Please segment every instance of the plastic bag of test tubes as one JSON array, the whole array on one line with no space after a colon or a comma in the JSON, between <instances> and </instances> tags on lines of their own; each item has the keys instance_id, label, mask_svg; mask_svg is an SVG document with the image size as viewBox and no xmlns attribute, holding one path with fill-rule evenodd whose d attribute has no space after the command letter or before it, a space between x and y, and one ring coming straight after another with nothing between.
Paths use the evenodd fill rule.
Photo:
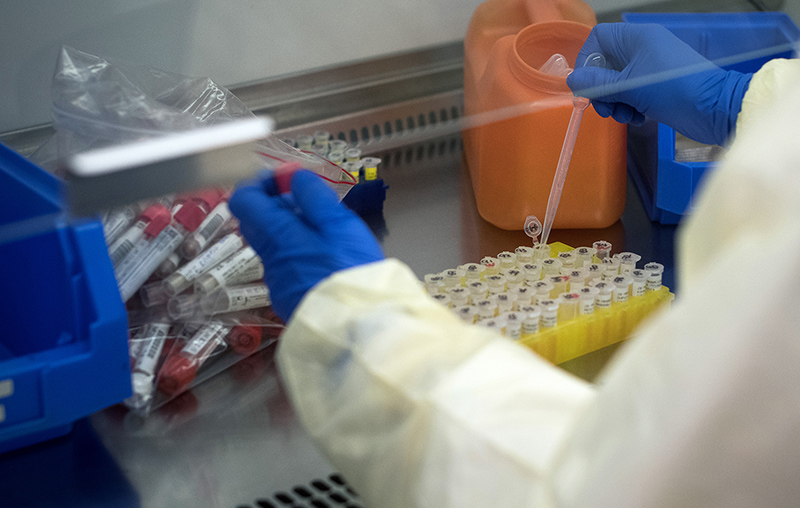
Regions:
<instances>
[{"instance_id":1,"label":"plastic bag of test tubes","mask_svg":"<svg viewBox=\"0 0 800 508\"><path fill-rule=\"evenodd\" d=\"M128 309L133 396L124 403L139 414L146 414L188 389L223 370L274 341L282 331L284 325L271 309L269 291L263 281L264 268L259 257L238 232L238 224L227 206L228 190L210 189L177 196L165 196L152 201L132 205L107 213L102 219L109 252L122 298Z\"/></svg>"},{"instance_id":2,"label":"plastic bag of test tubes","mask_svg":"<svg viewBox=\"0 0 800 508\"><path fill-rule=\"evenodd\" d=\"M466 322L494 329L512 339L519 341L554 363L563 362L625 339L641 320L663 303L672 300L673 296L662 284L663 265L656 262L641 263L641 255L630 252L611 253L612 244L599 240L590 247L573 248L559 243L530 247L520 246L513 252L508 251L435 274L429 274L424 277L425 288L434 299L448 307Z\"/></svg>"}]
</instances>

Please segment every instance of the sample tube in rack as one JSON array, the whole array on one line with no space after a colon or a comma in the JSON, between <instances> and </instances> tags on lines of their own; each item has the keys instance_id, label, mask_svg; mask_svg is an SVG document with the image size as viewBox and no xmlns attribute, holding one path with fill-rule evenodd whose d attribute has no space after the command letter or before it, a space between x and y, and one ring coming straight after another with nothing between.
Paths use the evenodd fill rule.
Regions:
<instances>
[{"instance_id":1,"label":"sample tube in rack","mask_svg":"<svg viewBox=\"0 0 800 508\"><path fill-rule=\"evenodd\" d=\"M542 269L541 265L533 263L527 263L522 265L522 268L524 276L524 283L529 286L542 279Z\"/></svg>"},{"instance_id":2,"label":"sample tube in rack","mask_svg":"<svg viewBox=\"0 0 800 508\"><path fill-rule=\"evenodd\" d=\"M478 310L476 306L470 305L462 305L453 309L456 314L464 321L471 324L475 323Z\"/></svg>"},{"instance_id":3,"label":"sample tube in rack","mask_svg":"<svg viewBox=\"0 0 800 508\"><path fill-rule=\"evenodd\" d=\"M559 259L562 263L562 268L572 269L575 266L576 258L574 251L567 251L558 253L557 259Z\"/></svg>"},{"instance_id":4,"label":"sample tube in rack","mask_svg":"<svg viewBox=\"0 0 800 508\"><path fill-rule=\"evenodd\" d=\"M353 147L348 149L344 152L346 162L359 162L361 158L362 151L358 148Z\"/></svg>"},{"instance_id":5,"label":"sample tube in rack","mask_svg":"<svg viewBox=\"0 0 800 508\"><path fill-rule=\"evenodd\" d=\"M478 321L494 318L497 314L497 303L489 299L482 299L474 301L473 305L477 308L477 317Z\"/></svg>"},{"instance_id":6,"label":"sample tube in rack","mask_svg":"<svg viewBox=\"0 0 800 508\"><path fill-rule=\"evenodd\" d=\"M558 323L558 312L559 304L557 300L549 299L539 301L539 307L541 311L541 316L540 323L542 328L550 328L555 327Z\"/></svg>"},{"instance_id":7,"label":"sample tube in rack","mask_svg":"<svg viewBox=\"0 0 800 508\"><path fill-rule=\"evenodd\" d=\"M484 266L484 279L488 276L498 274L500 269L500 264L498 259L490 256L486 256L480 260L480 264Z\"/></svg>"},{"instance_id":8,"label":"sample tube in rack","mask_svg":"<svg viewBox=\"0 0 800 508\"><path fill-rule=\"evenodd\" d=\"M465 277L468 282L471 281L479 280L482 278L485 268L483 265L476 263L468 263L460 267L464 270Z\"/></svg>"},{"instance_id":9,"label":"sample tube in rack","mask_svg":"<svg viewBox=\"0 0 800 508\"><path fill-rule=\"evenodd\" d=\"M545 276L552 275L559 275L561 269L563 265L562 261L556 258L548 258L543 260L539 263L542 267L543 272Z\"/></svg>"},{"instance_id":10,"label":"sample tube in rack","mask_svg":"<svg viewBox=\"0 0 800 508\"><path fill-rule=\"evenodd\" d=\"M570 292L566 293L561 293L558 298L559 307L558 308L558 318L560 323L562 323L576 318L579 314L580 295L575 292Z\"/></svg>"},{"instance_id":11,"label":"sample tube in rack","mask_svg":"<svg viewBox=\"0 0 800 508\"><path fill-rule=\"evenodd\" d=\"M525 281L523 271L515 268L504 270L503 274L506 278L506 287L508 291L519 288L523 286Z\"/></svg>"},{"instance_id":12,"label":"sample tube in rack","mask_svg":"<svg viewBox=\"0 0 800 508\"><path fill-rule=\"evenodd\" d=\"M562 293L567 292L569 281L569 276L563 275L553 275L546 278L553 286L551 293L551 298L556 298Z\"/></svg>"},{"instance_id":13,"label":"sample tube in rack","mask_svg":"<svg viewBox=\"0 0 800 508\"><path fill-rule=\"evenodd\" d=\"M500 314L498 318L505 323L504 332L506 336L513 340L519 340L521 336L521 330L522 322L525 316L519 313L511 311L513 312L505 312Z\"/></svg>"},{"instance_id":14,"label":"sample tube in rack","mask_svg":"<svg viewBox=\"0 0 800 508\"><path fill-rule=\"evenodd\" d=\"M442 293L437 293L439 294L435 294L431 295L432 298L440 304L446 307L451 307L451 299L449 295Z\"/></svg>"},{"instance_id":15,"label":"sample tube in rack","mask_svg":"<svg viewBox=\"0 0 800 508\"><path fill-rule=\"evenodd\" d=\"M588 272L582 268L578 269L573 269L565 275L569 276L569 292L576 292L580 289L586 285L586 280L588 276Z\"/></svg>"},{"instance_id":16,"label":"sample tube in rack","mask_svg":"<svg viewBox=\"0 0 800 508\"><path fill-rule=\"evenodd\" d=\"M574 250L576 256L575 267L578 268L591 264L593 256L596 254L596 249L589 247L580 247Z\"/></svg>"},{"instance_id":17,"label":"sample tube in rack","mask_svg":"<svg viewBox=\"0 0 800 508\"><path fill-rule=\"evenodd\" d=\"M453 287L455 288L448 289L446 293L450 298L451 303L453 307L458 307L470 304L469 303L469 296L470 294L467 288L461 287Z\"/></svg>"},{"instance_id":18,"label":"sample tube in rack","mask_svg":"<svg viewBox=\"0 0 800 508\"><path fill-rule=\"evenodd\" d=\"M369 181L376 180L378 176L378 167L381 162L381 159L376 157L366 157L361 159L361 163L363 164L364 173L364 177L365 181Z\"/></svg>"},{"instance_id":19,"label":"sample tube in rack","mask_svg":"<svg viewBox=\"0 0 800 508\"><path fill-rule=\"evenodd\" d=\"M608 309L611 305L613 292L616 286L613 283L604 281L599 281L594 284L594 288L598 290L595 300L595 309Z\"/></svg>"},{"instance_id":20,"label":"sample tube in rack","mask_svg":"<svg viewBox=\"0 0 800 508\"><path fill-rule=\"evenodd\" d=\"M637 270L633 270L628 274L633 280L631 287L631 297L639 297L644 295L646 291L646 287L647 279L648 275L646 271L638 269Z\"/></svg>"},{"instance_id":21,"label":"sample tube in rack","mask_svg":"<svg viewBox=\"0 0 800 508\"><path fill-rule=\"evenodd\" d=\"M533 263L539 263L543 260L550 258L551 249L549 245L540 243L533 246Z\"/></svg>"},{"instance_id":22,"label":"sample tube in rack","mask_svg":"<svg viewBox=\"0 0 800 508\"><path fill-rule=\"evenodd\" d=\"M537 305L543 301L551 298L551 292L554 286L550 281L546 280L542 280L535 283L531 286L535 293L533 297L533 303Z\"/></svg>"},{"instance_id":23,"label":"sample tube in rack","mask_svg":"<svg viewBox=\"0 0 800 508\"><path fill-rule=\"evenodd\" d=\"M580 299L579 308L579 314L584 315L593 314L595 306L595 301L599 291L596 287L585 286L577 291Z\"/></svg>"},{"instance_id":24,"label":"sample tube in rack","mask_svg":"<svg viewBox=\"0 0 800 508\"><path fill-rule=\"evenodd\" d=\"M662 285L662 280L664 268L663 264L652 262L646 264L643 268L643 270L648 273L646 289L649 291L656 291L660 289Z\"/></svg>"},{"instance_id":25,"label":"sample tube in rack","mask_svg":"<svg viewBox=\"0 0 800 508\"><path fill-rule=\"evenodd\" d=\"M602 280L610 280L619 275L619 270L620 262L617 258L607 257L602 260L603 269Z\"/></svg>"},{"instance_id":26,"label":"sample tube in rack","mask_svg":"<svg viewBox=\"0 0 800 508\"><path fill-rule=\"evenodd\" d=\"M601 261L611 255L612 244L606 241L595 241L592 246L595 250L595 254L597 258Z\"/></svg>"},{"instance_id":27,"label":"sample tube in rack","mask_svg":"<svg viewBox=\"0 0 800 508\"><path fill-rule=\"evenodd\" d=\"M519 309L518 312L524 315L521 325L521 334L523 337L533 335L539 332L541 313L541 309L537 306L527 306Z\"/></svg>"},{"instance_id":28,"label":"sample tube in rack","mask_svg":"<svg viewBox=\"0 0 800 508\"><path fill-rule=\"evenodd\" d=\"M323 130L318 130L313 133L314 143L325 147L327 153L328 146L331 138L331 133L327 131Z\"/></svg>"},{"instance_id":29,"label":"sample tube in rack","mask_svg":"<svg viewBox=\"0 0 800 508\"><path fill-rule=\"evenodd\" d=\"M347 141L339 139L333 139L329 141L329 148L331 152L336 151L341 151L344 156L345 149L346 151L350 145Z\"/></svg>"},{"instance_id":30,"label":"sample tube in rack","mask_svg":"<svg viewBox=\"0 0 800 508\"><path fill-rule=\"evenodd\" d=\"M297 140L298 148L303 151L311 151L314 144L314 137L310 135L306 134L302 134L297 136Z\"/></svg>"},{"instance_id":31,"label":"sample tube in rack","mask_svg":"<svg viewBox=\"0 0 800 508\"><path fill-rule=\"evenodd\" d=\"M491 275L485 276L484 280L487 285L490 294L496 294L504 292L506 290L506 286L507 280L505 276L500 274Z\"/></svg>"},{"instance_id":32,"label":"sample tube in rack","mask_svg":"<svg viewBox=\"0 0 800 508\"><path fill-rule=\"evenodd\" d=\"M535 292L532 287L523 286L518 288L514 289L509 292L512 296L514 303L513 310L517 310L521 307L529 306L532 305L532 300Z\"/></svg>"},{"instance_id":33,"label":"sample tube in rack","mask_svg":"<svg viewBox=\"0 0 800 508\"><path fill-rule=\"evenodd\" d=\"M496 256L500 263L500 270L515 268L516 266L516 254L508 251L503 251Z\"/></svg>"},{"instance_id":34,"label":"sample tube in rack","mask_svg":"<svg viewBox=\"0 0 800 508\"><path fill-rule=\"evenodd\" d=\"M502 293L495 295L498 307L498 313L500 314L512 311L513 309L514 300L512 296L507 293Z\"/></svg>"},{"instance_id":35,"label":"sample tube in rack","mask_svg":"<svg viewBox=\"0 0 800 508\"><path fill-rule=\"evenodd\" d=\"M636 269L636 264L641 260L641 256L635 253L629 252L622 252L613 256L620 260L620 275L626 275L630 272Z\"/></svg>"},{"instance_id":36,"label":"sample tube in rack","mask_svg":"<svg viewBox=\"0 0 800 508\"><path fill-rule=\"evenodd\" d=\"M613 301L618 303L627 301L630 294L631 286L633 282L632 277L625 275L619 275L611 280L615 287L613 290Z\"/></svg>"},{"instance_id":37,"label":"sample tube in rack","mask_svg":"<svg viewBox=\"0 0 800 508\"><path fill-rule=\"evenodd\" d=\"M468 283L467 288L470 294L469 299L471 304L475 304L478 300L482 300L486 298L488 294L488 287L486 283L482 281L473 281Z\"/></svg>"},{"instance_id":38,"label":"sample tube in rack","mask_svg":"<svg viewBox=\"0 0 800 508\"><path fill-rule=\"evenodd\" d=\"M517 267L520 267L525 264L529 263L533 263L533 256L534 252L533 248L525 246L520 246L515 249L515 252Z\"/></svg>"}]
</instances>

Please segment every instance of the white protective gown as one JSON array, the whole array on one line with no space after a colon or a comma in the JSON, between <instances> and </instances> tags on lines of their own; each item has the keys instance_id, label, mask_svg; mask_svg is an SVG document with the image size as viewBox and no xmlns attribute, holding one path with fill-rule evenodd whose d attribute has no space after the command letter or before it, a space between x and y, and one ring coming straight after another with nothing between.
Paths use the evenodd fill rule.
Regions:
<instances>
[{"instance_id":1,"label":"white protective gown","mask_svg":"<svg viewBox=\"0 0 800 508\"><path fill-rule=\"evenodd\" d=\"M490 330L466 324L427 296L416 276L398 260L386 260L337 273L310 292L299 306L281 342L278 361L300 418L328 458L354 487L369 508L557 507L562 508L752 508L800 506L800 126L800 62L783 60L768 64L754 76L744 101L736 140L723 163L709 177L695 212L680 234L681 293L671 309L655 318L615 358L595 386L576 378Z\"/></svg>"}]
</instances>

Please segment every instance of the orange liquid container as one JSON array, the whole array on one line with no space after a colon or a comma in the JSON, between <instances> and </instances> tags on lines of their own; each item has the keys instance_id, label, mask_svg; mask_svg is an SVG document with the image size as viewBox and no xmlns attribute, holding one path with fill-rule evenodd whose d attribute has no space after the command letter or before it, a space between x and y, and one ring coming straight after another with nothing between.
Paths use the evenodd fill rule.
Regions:
<instances>
[{"instance_id":1,"label":"orange liquid container","mask_svg":"<svg viewBox=\"0 0 800 508\"><path fill-rule=\"evenodd\" d=\"M538 70L554 53L561 53L572 64L596 21L591 8L581 0L489 0L476 8L465 39L465 78L464 89L465 111L471 123L463 133L465 153L479 212L485 220L503 229L521 230L527 215L535 215L543 221L550 190L572 110L572 95L565 78L544 74ZM596 228L608 227L620 218L624 209L626 192L626 126L611 119L602 119L590 106L584 113L553 229Z\"/></svg>"}]
</instances>

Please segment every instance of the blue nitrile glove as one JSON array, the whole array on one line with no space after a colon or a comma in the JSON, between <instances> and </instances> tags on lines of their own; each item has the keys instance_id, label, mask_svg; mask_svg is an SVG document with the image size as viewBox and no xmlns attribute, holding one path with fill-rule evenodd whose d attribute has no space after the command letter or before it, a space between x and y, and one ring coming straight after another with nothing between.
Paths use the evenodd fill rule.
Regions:
<instances>
[{"instance_id":1,"label":"blue nitrile glove","mask_svg":"<svg viewBox=\"0 0 800 508\"><path fill-rule=\"evenodd\" d=\"M299 170L291 178L291 193L279 194L271 172L265 172L259 180L241 183L229 201L230 209L240 221L240 231L264 262L264 279L270 291L273 308L281 319L288 320L303 297L313 286L336 271L384 259L380 246L366 224L355 214L340 203L335 192L311 171Z\"/></svg>"},{"instance_id":2,"label":"blue nitrile glove","mask_svg":"<svg viewBox=\"0 0 800 508\"><path fill-rule=\"evenodd\" d=\"M578 56L575 70L567 77L567 83L575 94L591 98L595 110L603 117L611 116L620 123L642 124L645 116L669 126L688 137L702 143L723 144L734 129L743 98L753 75L723 70L707 60L661 25L653 24L616 23L595 25ZM608 68L580 67L591 53L600 53L606 57Z\"/></svg>"}]
</instances>

